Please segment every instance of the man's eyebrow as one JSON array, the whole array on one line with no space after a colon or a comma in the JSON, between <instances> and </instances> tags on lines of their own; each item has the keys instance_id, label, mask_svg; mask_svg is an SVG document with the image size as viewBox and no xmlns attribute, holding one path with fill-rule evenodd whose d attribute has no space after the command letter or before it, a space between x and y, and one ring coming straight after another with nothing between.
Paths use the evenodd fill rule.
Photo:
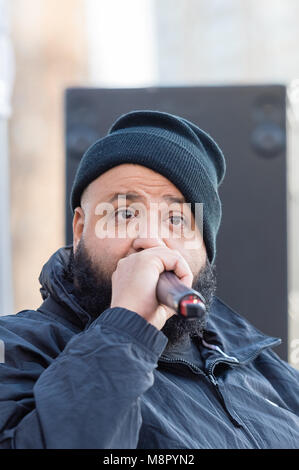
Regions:
<instances>
[{"instance_id":1,"label":"man's eyebrow","mask_svg":"<svg viewBox=\"0 0 299 470\"><path fill-rule=\"evenodd\" d=\"M118 197L122 198L126 198L127 200L132 201L141 200L139 199L145 200L145 197L140 195L137 193L127 192L129 193L120 193L118 192L113 194L111 198L106 202L111 203L118 199ZM181 204L185 202L185 201L184 197L181 197L169 195L165 195L161 197L163 198L162 199L171 203L179 203Z\"/></svg>"}]
</instances>

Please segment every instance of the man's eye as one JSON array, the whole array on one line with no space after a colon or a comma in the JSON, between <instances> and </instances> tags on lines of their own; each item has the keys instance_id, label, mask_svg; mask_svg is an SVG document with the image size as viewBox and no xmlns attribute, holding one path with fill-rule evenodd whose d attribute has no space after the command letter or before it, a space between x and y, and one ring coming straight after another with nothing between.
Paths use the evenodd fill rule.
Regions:
<instances>
[{"instance_id":1,"label":"man's eye","mask_svg":"<svg viewBox=\"0 0 299 470\"><path fill-rule=\"evenodd\" d=\"M134 215L134 211L131 210L127 208L123 208L118 210L115 212L115 217L117 217L117 220L120 221L128 220L127 216L126 218L126 213L131 213L129 214Z\"/></svg>"},{"instance_id":2,"label":"man's eye","mask_svg":"<svg viewBox=\"0 0 299 470\"><path fill-rule=\"evenodd\" d=\"M169 217L172 221L173 225L185 224L185 220L184 216L180 215L172 215Z\"/></svg>"}]
</instances>

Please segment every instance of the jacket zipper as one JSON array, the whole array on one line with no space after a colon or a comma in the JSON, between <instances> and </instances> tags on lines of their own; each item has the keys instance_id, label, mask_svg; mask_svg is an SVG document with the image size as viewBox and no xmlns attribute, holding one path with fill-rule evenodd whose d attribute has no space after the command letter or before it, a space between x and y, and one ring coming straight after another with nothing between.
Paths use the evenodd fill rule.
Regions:
<instances>
[{"instance_id":1,"label":"jacket zipper","mask_svg":"<svg viewBox=\"0 0 299 470\"><path fill-rule=\"evenodd\" d=\"M181 358L169 358L162 354L159 359L162 362L168 362L181 363L186 364L194 373L201 374L209 378L213 385L219 385L213 373L215 366L219 363L224 363L228 364L232 366L241 365L245 365L259 355L261 351L276 344L276 341L271 344L266 345L261 348L245 360L241 362L237 359L233 360L218 358L210 365L208 370L208 374L205 373L194 364Z\"/></svg>"},{"instance_id":2,"label":"jacket zipper","mask_svg":"<svg viewBox=\"0 0 299 470\"><path fill-rule=\"evenodd\" d=\"M207 374L206 374L194 364L190 362L180 358L169 358L163 355L161 355L159 360L161 360L161 362L167 362L182 363L188 365L188 366L191 370L197 374L201 374L207 376Z\"/></svg>"},{"instance_id":3,"label":"jacket zipper","mask_svg":"<svg viewBox=\"0 0 299 470\"><path fill-rule=\"evenodd\" d=\"M216 360L209 366L208 373L208 377L215 387L217 393L222 405L226 412L233 425L239 428L243 426L243 422L241 420L239 421L234 418L227 406L223 396L220 390L218 382L213 373L214 368L218 363L222 363L232 365L234 366L241 363L236 359L234 360L222 359L220 358ZM240 419L238 415L237 415L239 419Z\"/></svg>"},{"instance_id":4,"label":"jacket zipper","mask_svg":"<svg viewBox=\"0 0 299 470\"><path fill-rule=\"evenodd\" d=\"M163 355L159 356L162 361L167 362L182 363L187 365L191 370L197 374L201 374L207 377L214 386L221 403L231 421L236 427L245 429L255 444L257 448L261 448L247 426L239 416L234 412L240 421L237 421L231 414L229 410L226 405L225 401L219 387L219 385L213 373L215 366L219 363L223 363L228 364L232 366L243 365L249 362L259 355L261 351L268 347L272 347L276 342L271 343L273 344L266 345L261 348L245 360L241 362L236 358L235 360L231 360L219 358L214 361L209 367L208 374L205 373L194 364L190 362L183 359L177 358L168 358Z\"/></svg>"},{"instance_id":5,"label":"jacket zipper","mask_svg":"<svg viewBox=\"0 0 299 470\"><path fill-rule=\"evenodd\" d=\"M208 371L208 375L212 383L214 384L221 401L229 416L233 423L239 427L243 427L247 432L257 447L257 448L261 448L253 435L247 426L235 411L234 412L240 421L240 422L236 421L231 414L227 407L221 392L219 388L219 385L213 373L215 366L219 363L227 363L231 365L231 366L244 365L251 361L260 354L260 352L269 347L273 347L273 345L277 342L273 342L272 344L264 346L257 351L251 355L245 360L241 362L237 360L233 361L223 360L220 358L214 361L209 367Z\"/></svg>"},{"instance_id":6,"label":"jacket zipper","mask_svg":"<svg viewBox=\"0 0 299 470\"><path fill-rule=\"evenodd\" d=\"M235 426L240 427L240 423L234 419L228 409L221 393L219 389L218 383L213 374L213 373L206 374L194 364L190 362L183 359L177 358L167 358L166 356L162 355L159 358L163 360L160 362L182 363L188 365L188 366L194 373L203 375L208 378L215 388L216 391L221 403L229 418ZM225 360L227 361L222 361L223 362L230 363L230 361Z\"/></svg>"}]
</instances>

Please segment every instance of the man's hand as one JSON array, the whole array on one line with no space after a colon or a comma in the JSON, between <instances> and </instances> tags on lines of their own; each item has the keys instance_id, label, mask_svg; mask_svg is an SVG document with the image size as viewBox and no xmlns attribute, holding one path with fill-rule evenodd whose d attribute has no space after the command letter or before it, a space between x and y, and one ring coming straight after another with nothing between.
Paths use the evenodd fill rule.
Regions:
<instances>
[{"instance_id":1,"label":"man's hand","mask_svg":"<svg viewBox=\"0 0 299 470\"><path fill-rule=\"evenodd\" d=\"M159 330L163 327L165 323L175 312L171 309L158 303L156 296L156 288L160 274L164 271L173 271L181 281L188 287L192 287L193 275L188 263L180 253L165 246L157 246L137 252L119 260L116 270L112 273L112 294L111 307L122 307L136 312Z\"/></svg>"}]
</instances>

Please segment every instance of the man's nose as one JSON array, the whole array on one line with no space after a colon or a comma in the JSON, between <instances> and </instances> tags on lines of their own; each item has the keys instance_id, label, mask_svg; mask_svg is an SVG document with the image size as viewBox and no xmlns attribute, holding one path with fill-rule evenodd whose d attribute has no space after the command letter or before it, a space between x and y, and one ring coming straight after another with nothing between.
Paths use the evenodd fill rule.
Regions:
<instances>
[{"instance_id":1,"label":"man's nose","mask_svg":"<svg viewBox=\"0 0 299 470\"><path fill-rule=\"evenodd\" d=\"M132 243L132 247L136 252L141 251L145 249L151 248L159 246L166 246L165 242L160 238L140 237L136 237Z\"/></svg>"},{"instance_id":2,"label":"man's nose","mask_svg":"<svg viewBox=\"0 0 299 470\"><path fill-rule=\"evenodd\" d=\"M156 211L151 210L139 217L136 227L135 225L136 230L133 242L132 247L135 251L139 251L150 248L158 246L166 246L160 232L159 215Z\"/></svg>"}]
</instances>

